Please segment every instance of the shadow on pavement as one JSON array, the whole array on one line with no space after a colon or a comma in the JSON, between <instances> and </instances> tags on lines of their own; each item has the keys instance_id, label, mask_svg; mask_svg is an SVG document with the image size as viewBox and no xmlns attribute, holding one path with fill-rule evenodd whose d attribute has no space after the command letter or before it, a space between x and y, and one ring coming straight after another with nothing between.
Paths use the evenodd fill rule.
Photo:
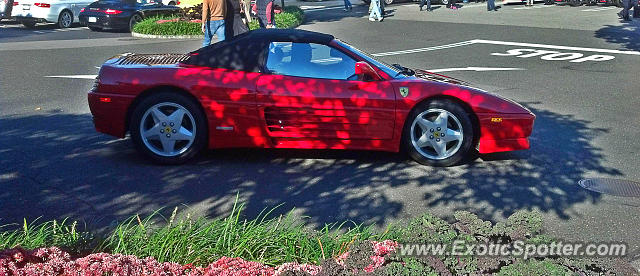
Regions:
<instances>
[{"instance_id":1,"label":"shadow on pavement","mask_svg":"<svg viewBox=\"0 0 640 276\"><path fill-rule=\"evenodd\" d=\"M0 149L0 224L21 222L23 217L31 220L43 215L43 219L68 217L82 220L92 227L103 227L137 213L146 214L165 206L169 213L174 206L187 205L198 215L216 216L225 215L230 209L236 194L247 204L246 216L253 217L264 209L283 204L273 215L284 213L295 207L298 215L307 216L310 223L317 225L347 220L381 226L388 222L440 208L473 211L486 218L492 218L497 214L507 216L519 209L534 209L566 219L582 215L569 212L573 205L585 202L598 202L601 195L581 189L576 183L588 172L609 176L621 175L619 171L602 165L602 151L591 144L593 138L607 133L606 129L593 128L589 121L533 108L538 117L532 139L532 149L520 152L486 155L470 163L448 168L422 167L400 154L358 151L256 150L241 149L210 151L191 163L180 166L158 166L151 164L136 153L128 139L117 140L95 132L89 115L50 113L40 115L0 117L0 145L9 145Z\"/></svg>"},{"instance_id":2,"label":"shadow on pavement","mask_svg":"<svg viewBox=\"0 0 640 276\"><path fill-rule=\"evenodd\" d=\"M612 43L619 44L621 48L638 51L640 50L640 24L638 24L638 19L634 17L634 21L630 22L623 22L621 26L606 25L602 28L596 31L595 32L594 37L603 39L607 42Z\"/></svg>"}]
</instances>

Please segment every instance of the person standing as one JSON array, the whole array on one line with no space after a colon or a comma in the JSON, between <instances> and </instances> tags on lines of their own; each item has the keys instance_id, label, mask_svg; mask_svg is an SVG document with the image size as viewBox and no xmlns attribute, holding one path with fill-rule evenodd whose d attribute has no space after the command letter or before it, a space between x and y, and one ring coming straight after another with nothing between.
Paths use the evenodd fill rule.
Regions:
<instances>
[{"instance_id":1,"label":"person standing","mask_svg":"<svg viewBox=\"0 0 640 276\"><path fill-rule=\"evenodd\" d=\"M350 1L348 0L344 0L344 7L345 5L344 11L351 11L352 9L352 5Z\"/></svg>"},{"instance_id":2,"label":"person standing","mask_svg":"<svg viewBox=\"0 0 640 276\"><path fill-rule=\"evenodd\" d=\"M256 12L259 24L261 28L275 28L275 25L273 21L274 16L274 12L273 8L274 4L273 0L256 0L256 4L255 6L257 10Z\"/></svg>"},{"instance_id":3,"label":"person standing","mask_svg":"<svg viewBox=\"0 0 640 276\"><path fill-rule=\"evenodd\" d=\"M625 21L631 21L630 17L629 16L629 11L631 7L631 3L630 0L622 0L622 4L623 8L618 14L618 16L622 18Z\"/></svg>"},{"instance_id":4,"label":"person standing","mask_svg":"<svg viewBox=\"0 0 640 276\"><path fill-rule=\"evenodd\" d=\"M432 11L431 6L431 0L421 0L420 3L419 10L422 11L422 9L425 4L425 1L427 6L427 11L431 12Z\"/></svg>"},{"instance_id":5,"label":"person standing","mask_svg":"<svg viewBox=\"0 0 640 276\"><path fill-rule=\"evenodd\" d=\"M487 0L487 10L490 11L497 11L496 7L495 6L495 0Z\"/></svg>"},{"instance_id":6,"label":"person standing","mask_svg":"<svg viewBox=\"0 0 640 276\"><path fill-rule=\"evenodd\" d=\"M211 44L211 41L214 34L217 36L218 41L222 41L225 40L225 23L224 19L226 11L226 5L225 0L203 0L202 13L202 25L201 29L204 34L203 48Z\"/></svg>"},{"instance_id":7,"label":"person standing","mask_svg":"<svg viewBox=\"0 0 640 276\"><path fill-rule=\"evenodd\" d=\"M371 0L370 5L370 9L369 20L372 21L382 21L383 19L381 13L380 6L379 2L382 0Z\"/></svg>"},{"instance_id":8,"label":"person standing","mask_svg":"<svg viewBox=\"0 0 640 276\"><path fill-rule=\"evenodd\" d=\"M226 0L225 30L225 38L230 39L237 35L250 31L249 30L248 26L244 23L242 15L243 9L243 5L240 0Z\"/></svg>"}]
</instances>

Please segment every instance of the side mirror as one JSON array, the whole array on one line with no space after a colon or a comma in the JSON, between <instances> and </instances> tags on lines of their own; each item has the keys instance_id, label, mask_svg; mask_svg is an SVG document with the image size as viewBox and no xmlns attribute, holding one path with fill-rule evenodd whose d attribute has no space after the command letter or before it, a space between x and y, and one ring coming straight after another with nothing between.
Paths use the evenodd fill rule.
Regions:
<instances>
[{"instance_id":1,"label":"side mirror","mask_svg":"<svg viewBox=\"0 0 640 276\"><path fill-rule=\"evenodd\" d=\"M374 81L381 80L381 78L379 74L375 71L371 65L363 61L360 61L355 63L355 73L358 77L358 80L363 81Z\"/></svg>"}]
</instances>

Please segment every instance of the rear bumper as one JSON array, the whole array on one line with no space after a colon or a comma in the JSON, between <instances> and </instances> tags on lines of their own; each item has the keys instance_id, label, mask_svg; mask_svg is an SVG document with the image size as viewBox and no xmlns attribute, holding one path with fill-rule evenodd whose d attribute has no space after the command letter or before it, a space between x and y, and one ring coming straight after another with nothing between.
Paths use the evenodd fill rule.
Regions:
<instances>
[{"instance_id":1,"label":"rear bumper","mask_svg":"<svg viewBox=\"0 0 640 276\"><path fill-rule=\"evenodd\" d=\"M480 123L480 137L478 147L478 153L488 153L510 151L528 149L530 146L528 138L532 132L535 116L533 113L524 113L522 114L478 114L478 118Z\"/></svg>"},{"instance_id":2,"label":"rear bumper","mask_svg":"<svg viewBox=\"0 0 640 276\"><path fill-rule=\"evenodd\" d=\"M106 29L127 29L129 26L129 17L125 16L115 16L100 14L95 14L93 15L84 13L79 16L79 21L81 25L91 27ZM96 18L96 22L89 22L90 17Z\"/></svg>"},{"instance_id":3,"label":"rear bumper","mask_svg":"<svg viewBox=\"0 0 640 276\"><path fill-rule=\"evenodd\" d=\"M88 95L88 101L91 112L93 116L93 122L96 129L99 132L111 135L116 137L123 138L126 133L126 116L129 106L134 98L130 96L128 96L90 92Z\"/></svg>"}]
</instances>

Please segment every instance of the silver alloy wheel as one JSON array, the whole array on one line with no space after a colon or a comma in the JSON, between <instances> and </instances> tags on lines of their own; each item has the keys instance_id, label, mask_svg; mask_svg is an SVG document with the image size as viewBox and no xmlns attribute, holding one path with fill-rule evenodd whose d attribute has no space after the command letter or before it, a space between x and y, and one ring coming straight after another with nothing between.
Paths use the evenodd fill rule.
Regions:
<instances>
[{"instance_id":1,"label":"silver alloy wheel","mask_svg":"<svg viewBox=\"0 0 640 276\"><path fill-rule=\"evenodd\" d=\"M179 104L168 102L164 102L155 105L150 108L144 113L140 122L140 133L143 143L149 150L158 155L166 157L173 157L181 154L188 150L194 142L196 135L196 124L193 116L188 110Z\"/></svg>"},{"instance_id":2,"label":"silver alloy wheel","mask_svg":"<svg viewBox=\"0 0 640 276\"><path fill-rule=\"evenodd\" d=\"M429 109L417 115L412 123L411 128L411 143L418 153L429 159L441 160L452 156L457 153L461 146L464 138L462 125L456 116L447 110L441 109Z\"/></svg>"},{"instance_id":3,"label":"silver alloy wheel","mask_svg":"<svg viewBox=\"0 0 640 276\"><path fill-rule=\"evenodd\" d=\"M61 27L66 28L70 27L72 23L73 20L72 15L71 13L67 11L63 11L61 15L60 16L60 23Z\"/></svg>"}]
</instances>

